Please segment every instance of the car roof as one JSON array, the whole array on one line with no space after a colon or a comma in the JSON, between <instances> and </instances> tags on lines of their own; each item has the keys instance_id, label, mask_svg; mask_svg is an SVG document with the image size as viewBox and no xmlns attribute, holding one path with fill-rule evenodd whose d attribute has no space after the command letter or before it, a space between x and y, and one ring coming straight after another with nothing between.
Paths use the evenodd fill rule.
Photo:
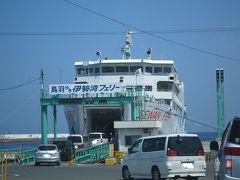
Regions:
<instances>
[{"instance_id":1,"label":"car roof","mask_svg":"<svg viewBox=\"0 0 240 180\"><path fill-rule=\"evenodd\" d=\"M40 146L57 146L54 144L39 144L41 145L37 145Z\"/></svg>"},{"instance_id":2,"label":"car roof","mask_svg":"<svg viewBox=\"0 0 240 180\"><path fill-rule=\"evenodd\" d=\"M240 117L239 116L235 116L232 121L240 121Z\"/></svg>"},{"instance_id":3,"label":"car roof","mask_svg":"<svg viewBox=\"0 0 240 180\"><path fill-rule=\"evenodd\" d=\"M80 134L70 134L69 137L71 136L74 137L82 137L82 135Z\"/></svg>"},{"instance_id":4,"label":"car roof","mask_svg":"<svg viewBox=\"0 0 240 180\"><path fill-rule=\"evenodd\" d=\"M198 135L196 134L189 134L185 133L187 134L171 134L163 135L149 136L143 137L139 139L143 139L156 138L159 137L178 137L176 136L185 137L198 137Z\"/></svg>"},{"instance_id":5,"label":"car roof","mask_svg":"<svg viewBox=\"0 0 240 180\"><path fill-rule=\"evenodd\" d=\"M106 134L102 132L91 132L93 133L88 133L91 134Z\"/></svg>"}]
</instances>

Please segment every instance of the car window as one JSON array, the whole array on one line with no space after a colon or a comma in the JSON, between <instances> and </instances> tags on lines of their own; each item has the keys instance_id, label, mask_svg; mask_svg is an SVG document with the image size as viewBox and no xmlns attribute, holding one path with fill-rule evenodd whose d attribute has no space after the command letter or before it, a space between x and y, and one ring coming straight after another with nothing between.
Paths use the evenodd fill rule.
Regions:
<instances>
[{"instance_id":1,"label":"car window","mask_svg":"<svg viewBox=\"0 0 240 180\"><path fill-rule=\"evenodd\" d=\"M138 140L137 140L131 148L131 152L134 153L141 151L140 150L140 144L142 141L142 139Z\"/></svg>"},{"instance_id":2,"label":"car window","mask_svg":"<svg viewBox=\"0 0 240 180\"><path fill-rule=\"evenodd\" d=\"M229 122L223 133L221 141L222 146L224 144L224 140L226 137L228 130L230 126L230 122Z\"/></svg>"},{"instance_id":3,"label":"car window","mask_svg":"<svg viewBox=\"0 0 240 180\"><path fill-rule=\"evenodd\" d=\"M229 142L236 144L240 144L240 131L239 133L240 129L240 121L234 121L232 125L231 132L230 130Z\"/></svg>"},{"instance_id":4,"label":"car window","mask_svg":"<svg viewBox=\"0 0 240 180\"><path fill-rule=\"evenodd\" d=\"M193 156L197 155L199 150L202 149L202 145L198 137L170 137L169 139L168 146L168 150L171 150L176 151L178 157L179 156Z\"/></svg>"},{"instance_id":5,"label":"car window","mask_svg":"<svg viewBox=\"0 0 240 180\"><path fill-rule=\"evenodd\" d=\"M89 139L100 139L100 134L90 134L89 137Z\"/></svg>"},{"instance_id":6,"label":"car window","mask_svg":"<svg viewBox=\"0 0 240 180\"><path fill-rule=\"evenodd\" d=\"M75 143L82 143L82 138L79 136L70 136L69 135L68 140L70 140Z\"/></svg>"},{"instance_id":7,"label":"car window","mask_svg":"<svg viewBox=\"0 0 240 180\"><path fill-rule=\"evenodd\" d=\"M143 147L142 151L145 152L157 151L161 151L164 150L165 145L166 137L162 137L158 138L154 138L146 139L143 141Z\"/></svg>"},{"instance_id":8,"label":"car window","mask_svg":"<svg viewBox=\"0 0 240 180\"><path fill-rule=\"evenodd\" d=\"M42 151L56 150L58 148L55 146L48 146L42 145L44 146L39 146L39 148L38 149Z\"/></svg>"},{"instance_id":9,"label":"car window","mask_svg":"<svg viewBox=\"0 0 240 180\"><path fill-rule=\"evenodd\" d=\"M108 139L107 135L106 134L102 134L102 138L107 139Z\"/></svg>"}]
</instances>

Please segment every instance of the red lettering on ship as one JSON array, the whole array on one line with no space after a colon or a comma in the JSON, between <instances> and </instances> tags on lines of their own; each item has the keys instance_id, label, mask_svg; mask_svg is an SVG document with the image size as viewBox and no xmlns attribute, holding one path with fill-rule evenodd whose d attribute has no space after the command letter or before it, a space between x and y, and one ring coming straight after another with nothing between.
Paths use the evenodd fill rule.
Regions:
<instances>
[{"instance_id":1,"label":"red lettering on ship","mask_svg":"<svg viewBox=\"0 0 240 180\"><path fill-rule=\"evenodd\" d=\"M168 112L161 113L160 111L154 110L146 110L146 115L145 113L146 119L151 120L164 120L164 121L172 119L171 118L171 114ZM144 109L141 114L144 115Z\"/></svg>"},{"instance_id":2,"label":"red lettering on ship","mask_svg":"<svg viewBox=\"0 0 240 180\"><path fill-rule=\"evenodd\" d=\"M147 110L146 113L146 118L150 120L160 120L161 114L159 111L153 111L155 110L151 111Z\"/></svg>"},{"instance_id":3,"label":"red lettering on ship","mask_svg":"<svg viewBox=\"0 0 240 180\"><path fill-rule=\"evenodd\" d=\"M171 118L171 114L167 112L165 112L163 116L163 120L170 120Z\"/></svg>"}]
</instances>

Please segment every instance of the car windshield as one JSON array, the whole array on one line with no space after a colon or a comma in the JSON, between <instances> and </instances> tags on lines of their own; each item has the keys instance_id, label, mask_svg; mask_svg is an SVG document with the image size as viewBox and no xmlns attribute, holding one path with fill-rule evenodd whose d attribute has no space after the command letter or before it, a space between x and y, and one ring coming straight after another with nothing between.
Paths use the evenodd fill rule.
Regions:
<instances>
[{"instance_id":1,"label":"car windshield","mask_svg":"<svg viewBox=\"0 0 240 180\"><path fill-rule=\"evenodd\" d=\"M40 145L38 149L42 151L56 150L58 148L56 146L46 145L42 145L41 147Z\"/></svg>"},{"instance_id":2,"label":"car windshield","mask_svg":"<svg viewBox=\"0 0 240 180\"><path fill-rule=\"evenodd\" d=\"M239 134L240 128L240 121L234 121L232 127L229 138L229 142L236 144L240 144L240 132Z\"/></svg>"},{"instance_id":3,"label":"car windshield","mask_svg":"<svg viewBox=\"0 0 240 180\"><path fill-rule=\"evenodd\" d=\"M100 139L100 134L90 134L89 137L89 139Z\"/></svg>"},{"instance_id":4,"label":"car windshield","mask_svg":"<svg viewBox=\"0 0 240 180\"><path fill-rule=\"evenodd\" d=\"M75 143L82 143L82 138L79 136L72 136L68 137L68 140L70 140Z\"/></svg>"},{"instance_id":5,"label":"car windshield","mask_svg":"<svg viewBox=\"0 0 240 180\"><path fill-rule=\"evenodd\" d=\"M202 145L198 137L182 137L178 136L180 137L170 137L169 140L168 145L168 149L171 150L176 151L178 157L179 156L193 156L197 155L198 152L201 148L202 150Z\"/></svg>"}]
</instances>

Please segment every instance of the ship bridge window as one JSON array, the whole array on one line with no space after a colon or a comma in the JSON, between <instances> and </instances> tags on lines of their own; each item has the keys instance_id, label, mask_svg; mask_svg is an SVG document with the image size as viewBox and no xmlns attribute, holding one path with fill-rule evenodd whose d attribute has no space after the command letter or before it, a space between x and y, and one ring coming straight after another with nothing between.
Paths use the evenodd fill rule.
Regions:
<instances>
[{"instance_id":1,"label":"ship bridge window","mask_svg":"<svg viewBox=\"0 0 240 180\"><path fill-rule=\"evenodd\" d=\"M79 75L83 75L87 73L86 72L85 68L79 68L78 70L77 68L77 72Z\"/></svg>"},{"instance_id":2,"label":"ship bridge window","mask_svg":"<svg viewBox=\"0 0 240 180\"><path fill-rule=\"evenodd\" d=\"M141 66L130 66L130 72L134 72L134 73L139 69L141 69L142 73L143 71L143 67Z\"/></svg>"},{"instance_id":3,"label":"ship bridge window","mask_svg":"<svg viewBox=\"0 0 240 180\"><path fill-rule=\"evenodd\" d=\"M87 70L88 74L93 74L93 68L88 68Z\"/></svg>"},{"instance_id":4,"label":"ship bridge window","mask_svg":"<svg viewBox=\"0 0 240 180\"><path fill-rule=\"evenodd\" d=\"M164 99L165 104L170 105L171 105L171 101L173 100L170 99Z\"/></svg>"},{"instance_id":5,"label":"ship bridge window","mask_svg":"<svg viewBox=\"0 0 240 180\"><path fill-rule=\"evenodd\" d=\"M162 73L162 67L154 67L154 73Z\"/></svg>"},{"instance_id":6,"label":"ship bridge window","mask_svg":"<svg viewBox=\"0 0 240 180\"><path fill-rule=\"evenodd\" d=\"M152 67L145 67L145 72L150 73L152 73Z\"/></svg>"},{"instance_id":7,"label":"ship bridge window","mask_svg":"<svg viewBox=\"0 0 240 180\"><path fill-rule=\"evenodd\" d=\"M169 81L171 82L165 81L158 81L157 84L157 91L168 91L166 92L172 91L172 88L173 82Z\"/></svg>"},{"instance_id":8,"label":"ship bridge window","mask_svg":"<svg viewBox=\"0 0 240 180\"><path fill-rule=\"evenodd\" d=\"M172 72L172 68L170 67L164 67L163 70L164 73L171 73Z\"/></svg>"},{"instance_id":9,"label":"ship bridge window","mask_svg":"<svg viewBox=\"0 0 240 180\"><path fill-rule=\"evenodd\" d=\"M145 91L152 91L152 86L148 85L150 86L145 86Z\"/></svg>"},{"instance_id":10,"label":"ship bridge window","mask_svg":"<svg viewBox=\"0 0 240 180\"><path fill-rule=\"evenodd\" d=\"M97 67L95 69L95 74L99 74L100 73L100 69L101 68Z\"/></svg>"},{"instance_id":11,"label":"ship bridge window","mask_svg":"<svg viewBox=\"0 0 240 180\"><path fill-rule=\"evenodd\" d=\"M129 67L127 66L116 66L116 72L122 72L120 73L125 72L129 72Z\"/></svg>"},{"instance_id":12,"label":"ship bridge window","mask_svg":"<svg viewBox=\"0 0 240 180\"><path fill-rule=\"evenodd\" d=\"M104 66L106 67L102 67L102 73L114 73L114 67L112 66Z\"/></svg>"}]
</instances>

